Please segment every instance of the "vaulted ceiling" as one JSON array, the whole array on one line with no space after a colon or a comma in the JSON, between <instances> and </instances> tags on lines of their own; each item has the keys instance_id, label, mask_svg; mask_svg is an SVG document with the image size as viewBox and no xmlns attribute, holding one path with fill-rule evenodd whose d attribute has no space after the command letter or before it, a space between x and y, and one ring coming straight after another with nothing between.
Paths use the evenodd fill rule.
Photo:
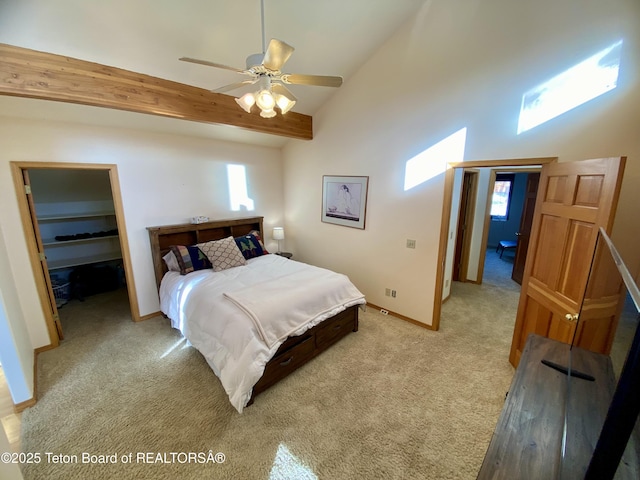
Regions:
<instances>
[{"instance_id":1,"label":"vaulted ceiling","mask_svg":"<svg viewBox=\"0 0 640 480\"><path fill-rule=\"evenodd\" d=\"M209 90L244 79L241 75L231 71L177 61L182 56L197 58L244 69L246 56L262 51L261 10L260 0L110 0L106 2L79 0L1 0L0 5L0 43L18 46L94 62ZM299 73L343 76L346 82L388 38L424 5L429 4L427 0L264 0L265 37L282 39L296 49L283 70L290 73ZM290 89L299 100L292 111L312 116L335 92L334 88L291 85ZM0 97L0 106L5 113L25 116L43 116L48 107L41 102L11 99ZM251 140L251 132L241 133L225 127L208 126L207 132L212 136L245 136L251 142L279 146L284 141L270 139L261 134ZM103 117L120 124L124 120L137 122L137 117L111 114L96 115L96 123ZM56 107L57 115L72 117L83 114L76 106ZM251 88L244 87L227 93L238 97ZM163 120L150 120L145 114L143 122L156 122L159 129Z\"/></svg>"}]
</instances>

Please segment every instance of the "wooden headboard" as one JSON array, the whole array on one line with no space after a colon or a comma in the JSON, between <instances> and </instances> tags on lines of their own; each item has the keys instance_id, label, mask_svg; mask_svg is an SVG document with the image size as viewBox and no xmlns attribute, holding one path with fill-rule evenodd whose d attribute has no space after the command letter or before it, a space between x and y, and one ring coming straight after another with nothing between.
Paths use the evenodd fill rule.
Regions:
<instances>
[{"instance_id":1,"label":"wooden headboard","mask_svg":"<svg viewBox=\"0 0 640 480\"><path fill-rule=\"evenodd\" d=\"M213 240L218 240L231 236L236 237L244 235L253 230L258 230L264 242L263 223L263 216L234 219L220 220L197 224L185 224L151 227L147 227L150 238L154 269L158 289L162 278L167 271L166 265L162 258L170 249L170 245L192 245Z\"/></svg>"}]
</instances>

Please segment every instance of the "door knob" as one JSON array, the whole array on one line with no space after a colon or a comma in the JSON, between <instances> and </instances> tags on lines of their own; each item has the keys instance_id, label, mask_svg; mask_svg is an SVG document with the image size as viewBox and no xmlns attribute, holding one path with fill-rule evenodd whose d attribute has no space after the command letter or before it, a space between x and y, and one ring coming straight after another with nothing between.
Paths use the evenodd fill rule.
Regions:
<instances>
[{"instance_id":1,"label":"door knob","mask_svg":"<svg viewBox=\"0 0 640 480\"><path fill-rule=\"evenodd\" d=\"M579 315L578 313L572 314L567 313L565 316L566 320L567 320L570 322L577 322L579 317Z\"/></svg>"}]
</instances>

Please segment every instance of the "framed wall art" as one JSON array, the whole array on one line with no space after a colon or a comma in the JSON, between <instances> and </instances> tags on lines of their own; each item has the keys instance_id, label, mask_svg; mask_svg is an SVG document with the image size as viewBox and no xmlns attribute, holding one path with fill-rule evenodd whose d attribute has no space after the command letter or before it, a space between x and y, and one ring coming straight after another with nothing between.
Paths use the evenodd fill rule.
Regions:
<instances>
[{"instance_id":1,"label":"framed wall art","mask_svg":"<svg viewBox=\"0 0 640 480\"><path fill-rule=\"evenodd\" d=\"M361 229L365 228L366 207L368 184L368 176L323 176L322 219L323 222Z\"/></svg>"}]
</instances>

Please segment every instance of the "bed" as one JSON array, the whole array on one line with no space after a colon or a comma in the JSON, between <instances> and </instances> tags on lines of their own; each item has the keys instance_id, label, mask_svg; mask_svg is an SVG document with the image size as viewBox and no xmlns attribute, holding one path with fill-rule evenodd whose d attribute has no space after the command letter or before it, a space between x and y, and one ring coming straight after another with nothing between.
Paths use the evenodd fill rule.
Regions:
<instances>
[{"instance_id":1,"label":"bed","mask_svg":"<svg viewBox=\"0 0 640 480\"><path fill-rule=\"evenodd\" d=\"M199 245L199 257L211 245L230 243L232 239L257 239L263 248L263 216L191 224L148 227L155 273L163 314L170 319L172 327L180 330L185 337L204 357L221 382L233 406L240 412L254 401L256 396L303 365L350 333L358 331L358 310L366 304L364 297L346 276L273 254L247 255L243 265L219 268L215 258L215 269L204 265L191 271L177 271L172 259L183 253L187 259L185 247ZM237 244L242 252L245 246L243 242ZM167 265L170 256L171 270Z\"/></svg>"}]
</instances>

